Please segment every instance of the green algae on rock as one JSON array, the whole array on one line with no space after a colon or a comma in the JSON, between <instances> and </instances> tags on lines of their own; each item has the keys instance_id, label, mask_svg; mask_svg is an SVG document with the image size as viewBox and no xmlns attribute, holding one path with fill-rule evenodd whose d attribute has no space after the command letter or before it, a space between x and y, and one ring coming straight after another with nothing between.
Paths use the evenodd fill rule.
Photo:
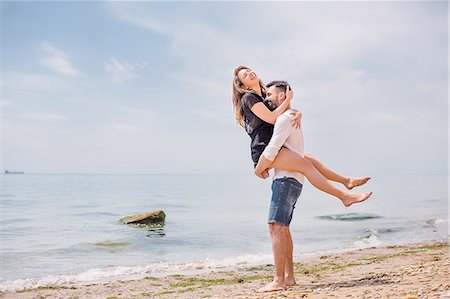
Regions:
<instances>
[{"instance_id":1,"label":"green algae on rock","mask_svg":"<svg viewBox=\"0 0 450 299\"><path fill-rule=\"evenodd\" d=\"M124 217L119 220L119 223L131 225L133 225L151 227L160 227L164 226L165 222L165 218L166 216L163 210L157 210L156 211L140 214Z\"/></svg>"}]
</instances>

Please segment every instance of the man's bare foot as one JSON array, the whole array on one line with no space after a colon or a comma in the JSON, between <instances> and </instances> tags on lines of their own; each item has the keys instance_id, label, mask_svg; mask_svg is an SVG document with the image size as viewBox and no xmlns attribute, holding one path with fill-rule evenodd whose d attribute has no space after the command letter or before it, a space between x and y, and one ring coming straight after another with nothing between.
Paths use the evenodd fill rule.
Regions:
<instances>
[{"instance_id":1,"label":"man's bare foot","mask_svg":"<svg viewBox=\"0 0 450 299\"><path fill-rule=\"evenodd\" d=\"M355 203L359 203L364 201L368 199L372 194L372 192L368 192L368 193L355 194L349 193L342 199L343 204L347 207L348 207Z\"/></svg>"},{"instance_id":2,"label":"man's bare foot","mask_svg":"<svg viewBox=\"0 0 450 299\"><path fill-rule=\"evenodd\" d=\"M257 290L257 292L263 293L264 292L272 292L285 290L288 287L284 284L279 284L278 282L272 281L273 282L269 283L263 287Z\"/></svg>"},{"instance_id":3,"label":"man's bare foot","mask_svg":"<svg viewBox=\"0 0 450 299\"><path fill-rule=\"evenodd\" d=\"M363 185L372 177L367 177L355 178L351 177L353 178L348 178L345 184L344 184L349 191L355 187Z\"/></svg>"},{"instance_id":4,"label":"man's bare foot","mask_svg":"<svg viewBox=\"0 0 450 299\"><path fill-rule=\"evenodd\" d=\"M285 282L288 287L293 286L297 285L296 284L296 282L294 278L289 278L285 277Z\"/></svg>"}]
</instances>

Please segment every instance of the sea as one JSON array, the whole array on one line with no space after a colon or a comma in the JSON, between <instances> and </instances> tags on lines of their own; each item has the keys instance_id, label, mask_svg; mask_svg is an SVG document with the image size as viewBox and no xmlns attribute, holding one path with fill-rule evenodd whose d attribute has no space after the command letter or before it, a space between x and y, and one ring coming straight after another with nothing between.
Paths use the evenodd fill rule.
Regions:
<instances>
[{"instance_id":1,"label":"sea","mask_svg":"<svg viewBox=\"0 0 450 299\"><path fill-rule=\"evenodd\" d=\"M25 174L0 174L1 191L0 196L0 291L14 291L43 286L55 286L67 284L85 284L108 281L133 279L150 276L157 277L201 271L217 271L254 265L273 263L270 238L268 231L267 218L271 192L271 179L263 180L249 174ZM448 238L448 174L376 175L364 186L353 189L361 192L374 191L372 197L366 201L346 208L339 200L316 189L306 181L301 195L297 202L291 227L294 244L294 260L307 256L377 246L410 243L435 239ZM157 228L127 226L117 222L122 217L162 209L166 214L166 226Z\"/></svg>"}]
</instances>

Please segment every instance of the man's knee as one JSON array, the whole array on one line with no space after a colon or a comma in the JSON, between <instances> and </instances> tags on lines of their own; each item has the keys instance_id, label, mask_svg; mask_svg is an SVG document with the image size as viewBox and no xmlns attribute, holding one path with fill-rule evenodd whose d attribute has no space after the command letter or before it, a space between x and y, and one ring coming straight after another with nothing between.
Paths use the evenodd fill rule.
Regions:
<instances>
[{"instance_id":1,"label":"man's knee","mask_svg":"<svg viewBox=\"0 0 450 299\"><path fill-rule=\"evenodd\" d=\"M275 233L279 234L280 233L284 233L284 228L285 230L286 226L281 225L277 223L269 223L269 231L271 234Z\"/></svg>"}]
</instances>

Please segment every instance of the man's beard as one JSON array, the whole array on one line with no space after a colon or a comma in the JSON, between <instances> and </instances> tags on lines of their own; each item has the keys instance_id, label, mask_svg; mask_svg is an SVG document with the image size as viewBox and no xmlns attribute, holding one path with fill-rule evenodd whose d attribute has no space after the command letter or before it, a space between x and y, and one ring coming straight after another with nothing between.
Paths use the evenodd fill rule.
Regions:
<instances>
[{"instance_id":1,"label":"man's beard","mask_svg":"<svg viewBox=\"0 0 450 299\"><path fill-rule=\"evenodd\" d=\"M279 106L277 105L272 101L266 99L265 101L269 109L273 111L274 110Z\"/></svg>"}]
</instances>

